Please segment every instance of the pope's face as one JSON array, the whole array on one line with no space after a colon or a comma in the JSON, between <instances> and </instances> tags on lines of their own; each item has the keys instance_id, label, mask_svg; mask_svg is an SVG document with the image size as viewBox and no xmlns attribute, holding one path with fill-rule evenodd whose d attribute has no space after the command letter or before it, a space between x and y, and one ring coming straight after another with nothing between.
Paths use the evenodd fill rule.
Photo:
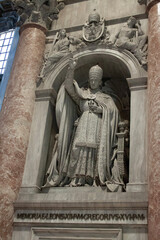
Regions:
<instances>
[{"instance_id":1,"label":"pope's face","mask_svg":"<svg viewBox=\"0 0 160 240\"><path fill-rule=\"evenodd\" d=\"M93 75L89 75L89 84L91 89L95 89L99 88L101 82L101 78Z\"/></svg>"}]
</instances>

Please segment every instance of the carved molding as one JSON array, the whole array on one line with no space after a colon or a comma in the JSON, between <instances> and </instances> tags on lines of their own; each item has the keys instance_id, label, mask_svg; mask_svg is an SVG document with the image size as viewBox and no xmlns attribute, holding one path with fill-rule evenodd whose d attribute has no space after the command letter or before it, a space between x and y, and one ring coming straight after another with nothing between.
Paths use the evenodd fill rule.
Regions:
<instances>
[{"instance_id":1,"label":"carved molding","mask_svg":"<svg viewBox=\"0 0 160 240\"><path fill-rule=\"evenodd\" d=\"M136 90L148 89L147 88L147 77L142 77L140 78L127 78L127 80L129 87L131 91Z\"/></svg>"},{"instance_id":2,"label":"carved molding","mask_svg":"<svg viewBox=\"0 0 160 240\"><path fill-rule=\"evenodd\" d=\"M63 9L65 5L65 1L63 0L32 0L34 1L28 0L10 0L13 4L14 5L14 9L16 10L18 15L20 16L19 20L17 24L19 26L23 25L25 23L31 22L39 24L49 29L52 22L54 20L58 18L58 15L61 9Z\"/></svg>"},{"instance_id":3,"label":"carved molding","mask_svg":"<svg viewBox=\"0 0 160 240\"><path fill-rule=\"evenodd\" d=\"M57 94L54 89L48 89L44 90L36 90L36 97L35 101L50 101L55 107L56 97L57 99Z\"/></svg>"},{"instance_id":4,"label":"carved molding","mask_svg":"<svg viewBox=\"0 0 160 240\"><path fill-rule=\"evenodd\" d=\"M97 45L94 46L85 48L80 51L75 52L73 53L73 57L78 59L78 63L79 67L83 66L83 59L86 58L86 60L90 61L90 58L94 59L98 57L96 56L101 56L106 58L114 58L114 61L118 62L119 65L121 61L124 65L126 65L130 72L132 78L136 78L140 76L146 76L146 72L140 65L138 61L132 53L123 49L121 51L117 51L117 49L115 48L106 48L105 45L102 45L97 48ZM44 85L44 89L48 89L53 87L54 86L58 85L60 87L59 83L61 78L64 76L65 72L65 68L67 67L69 60L71 56L69 53L68 55L60 60L57 64L53 71L52 78L47 78ZM99 58L96 60L99 61Z\"/></svg>"},{"instance_id":5,"label":"carved molding","mask_svg":"<svg viewBox=\"0 0 160 240\"><path fill-rule=\"evenodd\" d=\"M89 240L92 238L96 239L113 240L122 240L122 229L111 229L87 228L43 228L32 228L32 240L40 240L43 236L43 239L48 240L48 239L52 240L57 239L66 239L79 240L77 239L84 240Z\"/></svg>"}]
</instances>

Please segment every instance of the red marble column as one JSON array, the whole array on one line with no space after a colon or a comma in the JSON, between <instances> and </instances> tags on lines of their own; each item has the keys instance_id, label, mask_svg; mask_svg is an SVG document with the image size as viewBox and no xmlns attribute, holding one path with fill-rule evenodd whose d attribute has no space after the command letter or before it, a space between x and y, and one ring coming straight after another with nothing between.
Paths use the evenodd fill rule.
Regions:
<instances>
[{"instance_id":1,"label":"red marble column","mask_svg":"<svg viewBox=\"0 0 160 240\"><path fill-rule=\"evenodd\" d=\"M148 222L149 240L160 240L160 1L150 1L150 4L148 5L149 15L149 38L148 61L148 125L148 164L149 186L149 201Z\"/></svg>"},{"instance_id":2,"label":"red marble column","mask_svg":"<svg viewBox=\"0 0 160 240\"><path fill-rule=\"evenodd\" d=\"M37 24L25 24L20 30L20 38L13 65L7 89L4 101L0 115L0 239L7 240L11 239L13 216L13 203L16 199L21 184L27 148L31 123L34 104L36 79L39 73L43 57L45 45L45 29Z\"/></svg>"}]
</instances>

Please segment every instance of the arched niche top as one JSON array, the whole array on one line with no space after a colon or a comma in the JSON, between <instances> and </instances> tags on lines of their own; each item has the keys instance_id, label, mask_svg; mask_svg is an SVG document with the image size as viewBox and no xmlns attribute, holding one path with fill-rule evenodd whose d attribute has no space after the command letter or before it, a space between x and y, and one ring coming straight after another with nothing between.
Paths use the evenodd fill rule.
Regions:
<instances>
[{"instance_id":1,"label":"arched niche top","mask_svg":"<svg viewBox=\"0 0 160 240\"><path fill-rule=\"evenodd\" d=\"M147 75L146 71L142 68L138 61L133 55L133 54L125 50L120 51L113 49L98 48L94 50L90 49L85 50L71 54L60 60L60 61L56 66L52 72L49 77L40 88L43 89L50 89L54 88L57 93L62 83L64 82L66 73L68 67L68 63L71 57L78 59L77 67L75 71L75 79L80 83L84 79L88 79L88 71L91 66L98 64L103 68L104 73L103 77L108 78L117 78L121 79L134 78L139 78L146 77Z\"/></svg>"}]
</instances>

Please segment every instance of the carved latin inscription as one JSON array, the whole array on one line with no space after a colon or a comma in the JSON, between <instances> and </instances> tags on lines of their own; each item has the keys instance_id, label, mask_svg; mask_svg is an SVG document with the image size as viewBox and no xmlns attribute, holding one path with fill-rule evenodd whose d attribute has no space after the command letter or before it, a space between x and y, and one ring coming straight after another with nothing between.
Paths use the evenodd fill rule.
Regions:
<instances>
[{"instance_id":1,"label":"carved latin inscription","mask_svg":"<svg viewBox=\"0 0 160 240\"><path fill-rule=\"evenodd\" d=\"M107 221L113 220L117 221L122 220L129 220L127 221L134 220L132 221L137 220L144 221L146 218L144 214L94 214L72 213L18 213L17 215L17 219L25 220L26 219L31 219L50 220L87 220L98 221L109 220Z\"/></svg>"}]
</instances>

